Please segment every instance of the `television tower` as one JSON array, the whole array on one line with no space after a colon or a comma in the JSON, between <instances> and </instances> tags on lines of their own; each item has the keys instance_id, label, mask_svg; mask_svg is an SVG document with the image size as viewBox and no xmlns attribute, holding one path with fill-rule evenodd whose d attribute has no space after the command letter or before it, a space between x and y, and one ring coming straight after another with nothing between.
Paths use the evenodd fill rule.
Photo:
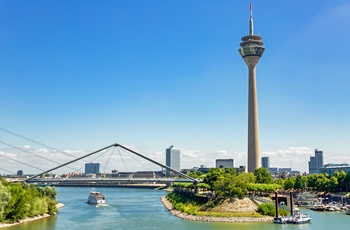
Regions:
<instances>
[{"instance_id":1,"label":"television tower","mask_svg":"<svg viewBox=\"0 0 350 230\"><path fill-rule=\"evenodd\" d=\"M254 172L254 170L261 167L260 151L259 146L258 112L257 96L256 77L256 66L260 59L265 49L261 40L261 36L254 35L253 21L252 16L252 6L250 3L250 15L249 30L249 34L243 37L240 46L239 51L241 55L248 67L249 73L249 82L248 105L248 172Z\"/></svg>"}]
</instances>

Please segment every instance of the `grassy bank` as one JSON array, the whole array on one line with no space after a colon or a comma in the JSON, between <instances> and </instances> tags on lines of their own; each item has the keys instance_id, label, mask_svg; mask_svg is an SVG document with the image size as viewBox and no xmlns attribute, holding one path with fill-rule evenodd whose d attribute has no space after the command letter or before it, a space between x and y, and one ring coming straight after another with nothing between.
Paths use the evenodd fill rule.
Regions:
<instances>
[{"instance_id":1,"label":"grassy bank","mask_svg":"<svg viewBox=\"0 0 350 230\"><path fill-rule=\"evenodd\" d=\"M224 199L218 199L205 203L197 202L190 198L182 196L176 193L169 193L166 197L172 204L174 209L187 214L196 216L225 217L240 217L259 218L266 217L252 209L243 212L238 209L227 207L233 204Z\"/></svg>"}]
</instances>

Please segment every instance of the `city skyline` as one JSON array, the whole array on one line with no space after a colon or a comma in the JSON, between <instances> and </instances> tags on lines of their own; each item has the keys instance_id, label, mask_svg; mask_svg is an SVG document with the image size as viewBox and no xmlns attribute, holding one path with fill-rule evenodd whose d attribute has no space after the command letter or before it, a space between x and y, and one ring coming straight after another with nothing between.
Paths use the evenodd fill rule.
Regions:
<instances>
[{"instance_id":1,"label":"city skyline","mask_svg":"<svg viewBox=\"0 0 350 230\"><path fill-rule=\"evenodd\" d=\"M2 127L72 154L81 155L116 142L130 146L142 153L165 163L165 148L171 144L178 147L186 160L182 167L187 168L200 165L215 166L215 158L234 158L237 166L247 164L247 82L246 69L236 49L241 37L248 33L247 8L251 2L254 7L255 32L262 35L268 51L260 61L257 78L259 103L260 156L270 156L270 166L289 167L307 173L308 161L316 148L324 152L325 163L350 163L348 147L350 120L348 65L350 61L347 57L350 45L339 42L350 39L350 32L346 30L350 25L350 3L346 1L296 1L292 2L228 1L176 1L118 2L112 1L96 4L92 1L29 2L23 1L0 2L0 78L2 82L0 97ZM67 156L1 132L1 141L53 158L60 162L67 160ZM38 160L1 143L0 151L8 156L27 161ZM24 168L2 157L0 167L15 172Z\"/></svg>"}]
</instances>

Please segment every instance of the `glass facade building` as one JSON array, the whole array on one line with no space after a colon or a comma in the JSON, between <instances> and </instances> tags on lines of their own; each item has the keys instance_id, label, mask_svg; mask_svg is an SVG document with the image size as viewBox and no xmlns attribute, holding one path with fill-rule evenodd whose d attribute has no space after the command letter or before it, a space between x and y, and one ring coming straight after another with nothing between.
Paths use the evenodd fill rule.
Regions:
<instances>
[{"instance_id":1,"label":"glass facade building","mask_svg":"<svg viewBox=\"0 0 350 230\"><path fill-rule=\"evenodd\" d=\"M262 167L267 169L270 168L270 164L269 157L262 157L261 159L261 163Z\"/></svg>"},{"instance_id":2,"label":"glass facade building","mask_svg":"<svg viewBox=\"0 0 350 230\"><path fill-rule=\"evenodd\" d=\"M173 146L170 146L170 147L166 149L166 166L170 167L178 171L180 171L180 150L178 149L174 149ZM166 175L167 177L171 176L171 171L167 170L166 171Z\"/></svg>"},{"instance_id":3,"label":"glass facade building","mask_svg":"<svg viewBox=\"0 0 350 230\"><path fill-rule=\"evenodd\" d=\"M310 161L308 162L309 166L309 174L317 174L322 172L322 169L324 164L323 151L318 151L320 150L315 149L315 156L310 157Z\"/></svg>"},{"instance_id":4,"label":"glass facade building","mask_svg":"<svg viewBox=\"0 0 350 230\"><path fill-rule=\"evenodd\" d=\"M99 174L100 172L100 164L98 163L86 163L85 166L85 174Z\"/></svg>"}]
</instances>

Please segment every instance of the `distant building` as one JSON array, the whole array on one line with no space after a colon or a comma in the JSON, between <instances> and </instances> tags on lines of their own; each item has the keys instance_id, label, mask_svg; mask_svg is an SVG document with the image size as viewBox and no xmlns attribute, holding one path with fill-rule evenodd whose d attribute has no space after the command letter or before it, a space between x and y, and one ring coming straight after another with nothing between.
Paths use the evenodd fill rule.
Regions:
<instances>
[{"instance_id":1,"label":"distant building","mask_svg":"<svg viewBox=\"0 0 350 230\"><path fill-rule=\"evenodd\" d=\"M285 173L286 172L291 173L292 171L292 169L290 168L279 168L278 171L280 173Z\"/></svg>"},{"instance_id":2,"label":"distant building","mask_svg":"<svg viewBox=\"0 0 350 230\"><path fill-rule=\"evenodd\" d=\"M315 150L315 156L310 157L309 166L309 174L314 174L321 173L324 163L323 155L323 151L318 151L316 148Z\"/></svg>"},{"instance_id":3,"label":"distant building","mask_svg":"<svg viewBox=\"0 0 350 230\"><path fill-rule=\"evenodd\" d=\"M170 167L178 171L180 171L180 150L178 149L174 149L173 146L170 146L170 147L166 149L166 166ZM170 170L166 170L166 176L168 177L172 174Z\"/></svg>"},{"instance_id":4,"label":"distant building","mask_svg":"<svg viewBox=\"0 0 350 230\"><path fill-rule=\"evenodd\" d=\"M234 168L234 159L216 159L216 168Z\"/></svg>"},{"instance_id":5,"label":"distant building","mask_svg":"<svg viewBox=\"0 0 350 230\"><path fill-rule=\"evenodd\" d=\"M23 175L23 170L18 170L17 172L17 176L22 177Z\"/></svg>"},{"instance_id":6,"label":"distant building","mask_svg":"<svg viewBox=\"0 0 350 230\"><path fill-rule=\"evenodd\" d=\"M100 172L100 164L98 163L86 163L85 166L85 174L99 174Z\"/></svg>"},{"instance_id":7,"label":"distant building","mask_svg":"<svg viewBox=\"0 0 350 230\"><path fill-rule=\"evenodd\" d=\"M271 166L270 165L269 157L261 157L261 163L262 167L267 169Z\"/></svg>"},{"instance_id":8,"label":"distant building","mask_svg":"<svg viewBox=\"0 0 350 230\"><path fill-rule=\"evenodd\" d=\"M295 176L300 175L301 175L301 172L296 170L292 170L291 173L291 175Z\"/></svg>"},{"instance_id":9,"label":"distant building","mask_svg":"<svg viewBox=\"0 0 350 230\"><path fill-rule=\"evenodd\" d=\"M233 168L235 169L237 174L245 172L247 172L247 167L245 166L241 166Z\"/></svg>"},{"instance_id":10,"label":"distant building","mask_svg":"<svg viewBox=\"0 0 350 230\"><path fill-rule=\"evenodd\" d=\"M341 172L339 171L344 171L346 173L350 173L350 165L346 163L339 164L331 163L329 164L327 164L323 167L321 172L327 173L328 175L332 176L334 173L336 171Z\"/></svg>"},{"instance_id":11,"label":"distant building","mask_svg":"<svg viewBox=\"0 0 350 230\"><path fill-rule=\"evenodd\" d=\"M267 169L270 173L270 174L274 175L278 173L278 168L276 167L270 167L272 168L267 168Z\"/></svg>"}]
</instances>

